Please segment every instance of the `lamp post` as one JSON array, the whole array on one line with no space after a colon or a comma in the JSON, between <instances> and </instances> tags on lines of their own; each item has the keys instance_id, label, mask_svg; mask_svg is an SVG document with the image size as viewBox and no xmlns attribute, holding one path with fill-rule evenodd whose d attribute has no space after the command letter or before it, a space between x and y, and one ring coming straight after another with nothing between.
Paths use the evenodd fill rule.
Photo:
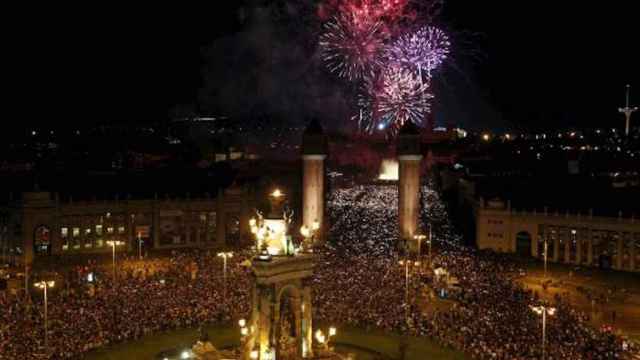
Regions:
<instances>
[{"instance_id":1,"label":"lamp post","mask_svg":"<svg viewBox=\"0 0 640 360\"><path fill-rule=\"evenodd\" d=\"M422 241L426 238L426 236L422 234L417 234L413 236L414 240L417 240L418 244L418 256L421 257L421 245Z\"/></svg>"},{"instance_id":2,"label":"lamp post","mask_svg":"<svg viewBox=\"0 0 640 360\"><path fill-rule=\"evenodd\" d=\"M56 281L42 281L35 283L36 287L43 289L44 293L44 322L45 342L45 349L48 354L48 306L47 289L54 287Z\"/></svg>"},{"instance_id":3,"label":"lamp post","mask_svg":"<svg viewBox=\"0 0 640 360\"><path fill-rule=\"evenodd\" d=\"M139 259L142 260L142 245L143 241L141 237L141 232L138 232L137 235L138 246L139 254Z\"/></svg>"},{"instance_id":4,"label":"lamp post","mask_svg":"<svg viewBox=\"0 0 640 360\"><path fill-rule=\"evenodd\" d=\"M221 252L217 254L218 257L222 257L223 259L223 297L226 298L227 277L227 259L233 257L233 253L231 252Z\"/></svg>"},{"instance_id":5,"label":"lamp post","mask_svg":"<svg viewBox=\"0 0 640 360\"><path fill-rule=\"evenodd\" d=\"M124 244L124 242L117 240L109 240L111 241L107 241L107 244L112 246L112 256L113 262L112 260L113 268L113 279L115 285L116 277L116 254L115 249L116 251L116 246L119 246Z\"/></svg>"},{"instance_id":6,"label":"lamp post","mask_svg":"<svg viewBox=\"0 0 640 360\"><path fill-rule=\"evenodd\" d=\"M328 330L326 337L324 333L321 329L316 330L315 335L315 337L318 343L323 346L325 350L329 350L329 345L331 338L335 336L337 334L337 330L335 326L330 326Z\"/></svg>"},{"instance_id":7,"label":"lamp post","mask_svg":"<svg viewBox=\"0 0 640 360\"><path fill-rule=\"evenodd\" d=\"M420 261L401 260L399 262L400 265L405 267L405 317L408 324L408 320L409 300L409 268L410 266L415 267L417 267L421 265Z\"/></svg>"},{"instance_id":8,"label":"lamp post","mask_svg":"<svg viewBox=\"0 0 640 360\"><path fill-rule=\"evenodd\" d=\"M433 240L432 233L432 227L430 224L429 228L428 243L428 252L429 262L431 265L432 247Z\"/></svg>"},{"instance_id":9,"label":"lamp post","mask_svg":"<svg viewBox=\"0 0 640 360\"><path fill-rule=\"evenodd\" d=\"M544 241L543 246L543 250L544 270L544 278L546 281L547 275L547 269L548 249L548 235L543 235L543 241Z\"/></svg>"},{"instance_id":10,"label":"lamp post","mask_svg":"<svg viewBox=\"0 0 640 360\"><path fill-rule=\"evenodd\" d=\"M543 305L538 306L531 306L532 311L533 311L537 314L542 316L542 360L546 360L546 318L547 314L552 316L556 313L556 308Z\"/></svg>"}]
</instances>

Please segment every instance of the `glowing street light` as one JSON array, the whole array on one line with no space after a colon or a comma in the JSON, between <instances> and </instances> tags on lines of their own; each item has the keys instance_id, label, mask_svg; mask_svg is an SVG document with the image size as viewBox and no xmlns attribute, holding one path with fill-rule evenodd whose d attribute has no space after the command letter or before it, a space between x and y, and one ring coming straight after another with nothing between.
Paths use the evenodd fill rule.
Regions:
<instances>
[{"instance_id":1,"label":"glowing street light","mask_svg":"<svg viewBox=\"0 0 640 360\"><path fill-rule=\"evenodd\" d=\"M421 253L421 245L423 240L427 238L428 237L422 234L417 234L412 237L416 240L417 240L418 244L418 254L420 257Z\"/></svg>"},{"instance_id":2,"label":"glowing street light","mask_svg":"<svg viewBox=\"0 0 640 360\"><path fill-rule=\"evenodd\" d=\"M305 244L304 249L310 251L312 246L315 241L315 236L317 232L320 228L320 224L316 219L311 225L310 227L305 225L301 225L300 231L301 235L305 238Z\"/></svg>"},{"instance_id":3,"label":"glowing street light","mask_svg":"<svg viewBox=\"0 0 640 360\"><path fill-rule=\"evenodd\" d=\"M547 270L548 250L548 234L546 234L542 236L543 240L543 251L544 271L544 278L546 281L547 275Z\"/></svg>"},{"instance_id":4,"label":"glowing street light","mask_svg":"<svg viewBox=\"0 0 640 360\"><path fill-rule=\"evenodd\" d=\"M276 188L270 195L275 198L279 198L283 196L284 195L279 188Z\"/></svg>"},{"instance_id":5,"label":"glowing street light","mask_svg":"<svg viewBox=\"0 0 640 360\"><path fill-rule=\"evenodd\" d=\"M220 252L216 255L223 258L223 298L226 298L227 277L227 259L233 257L233 252Z\"/></svg>"},{"instance_id":6,"label":"glowing street light","mask_svg":"<svg viewBox=\"0 0 640 360\"><path fill-rule=\"evenodd\" d=\"M116 278L116 253L115 251L117 246L125 245L123 241L115 240L110 240L106 242L108 245L112 246L112 256L113 262L112 260L113 268L113 280L115 284Z\"/></svg>"},{"instance_id":7,"label":"glowing street light","mask_svg":"<svg viewBox=\"0 0 640 360\"><path fill-rule=\"evenodd\" d=\"M432 231L432 227L430 224L429 229L428 238L427 243L428 241L428 255L429 263L431 266L432 254L432 248L433 238Z\"/></svg>"},{"instance_id":8,"label":"glowing street light","mask_svg":"<svg viewBox=\"0 0 640 360\"><path fill-rule=\"evenodd\" d=\"M337 331L336 327L332 326L328 328L327 335L320 329L316 330L315 335L315 337L318 343L326 349L324 350L329 350L329 346L331 338L336 336L337 332Z\"/></svg>"},{"instance_id":9,"label":"glowing street light","mask_svg":"<svg viewBox=\"0 0 640 360\"><path fill-rule=\"evenodd\" d=\"M418 267L422 264L419 261L401 260L399 262L400 265L405 267L405 315L407 323L408 323L409 297L409 267Z\"/></svg>"},{"instance_id":10,"label":"glowing street light","mask_svg":"<svg viewBox=\"0 0 640 360\"><path fill-rule=\"evenodd\" d=\"M141 253L143 241L141 237L141 232L138 232L137 234L137 238L139 254L139 259L142 260L142 251Z\"/></svg>"},{"instance_id":11,"label":"glowing street light","mask_svg":"<svg viewBox=\"0 0 640 360\"><path fill-rule=\"evenodd\" d=\"M554 315L556 311L556 308L543 305L538 306L530 306L531 310L537 314L542 316L542 360L546 360L546 319L547 313L550 317Z\"/></svg>"},{"instance_id":12,"label":"glowing street light","mask_svg":"<svg viewBox=\"0 0 640 360\"><path fill-rule=\"evenodd\" d=\"M41 281L34 284L35 286L44 290L44 319L45 341L45 348L48 353L48 306L47 289L55 287L55 281Z\"/></svg>"}]
</instances>

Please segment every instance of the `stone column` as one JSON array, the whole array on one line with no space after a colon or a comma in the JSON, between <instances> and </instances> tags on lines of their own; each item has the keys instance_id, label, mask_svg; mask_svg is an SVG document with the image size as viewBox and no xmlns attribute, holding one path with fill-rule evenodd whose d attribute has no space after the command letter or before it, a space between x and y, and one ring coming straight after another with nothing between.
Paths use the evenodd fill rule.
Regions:
<instances>
[{"instance_id":1,"label":"stone column","mask_svg":"<svg viewBox=\"0 0 640 360\"><path fill-rule=\"evenodd\" d=\"M137 239L134 245L134 243L133 238L138 239L137 238L136 234L134 234L135 230L134 225L134 220L131 215L132 215L129 210L128 203L126 208L125 213L127 225L126 224L127 244L128 249L130 252L133 248L137 250L138 248Z\"/></svg>"},{"instance_id":2,"label":"stone column","mask_svg":"<svg viewBox=\"0 0 640 360\"><path fill-rule=\"evenodd\" d=\"M531 245L531 251L532 257L537 258L538 258L539 253L538 255L539 238L539 234L537 230L532 234L531 233L532 238Z\"/></svg>"},{"instance_id":3,"label":"stone column","mask_svg":"<svg viewBox=\"0 0 640 360\"><path fill-rule=\"evenodd\" d=\"M160 223L159 214L160 210L158 206L158 202L157 197L154 201L152 209L152 225L154 249L155 247L156 249L160 247Z\"/></svg>"},{"instance_id":4,"label":"stone column","mask_svg":"<svg viewBox=\"0 0 640 360\"><path fill-rule=\"evenodd\" d=\"M582 240L583 242L582 235L582 231L578 230L577 234L575 235L576 241L576 256L575 263L577 264L581 264L582 258Z\"/></svg>"},{"instance_id":5,"label":"stone column","mask_svg":"<svg viewBox=\"0 0 640 360\"><path fill-rule=\"evenodd\" d=\"M636 246L635 245L636 240L633 233L631 233L630 241L630 245L631 247L629 253L630 251L630 261L629 268L631 271L635 271Z\"/></svg>"},{"instance_id":6,"label":"stone column","mask_svg":"<svg viewBox=\"0 0 640 360\"><path fill-rule=\"evenodd\" d=\"M325 194L325 169L324 162L328 152L328 146L326 137L320 124L316 118L309 123L303 134L302 152L303 168L302 191L303 202L302 205L302 221L303 225L309 228L313 228L313 225L316 221L320 227L316 235L316 239L323 240L326 229L328 228L324 218Z\"/></svg>"},{"instance_id":7,"label":"stone column","mask_svg":"<svg viewBox=\"0 0 640 360\"><path fill-rule=\"evenodd\" d=\"M553 262L558 262L559 256L559 251L560 247L559 240L559 234L556 230L555 236L553 236L553 245L554 251L553 258Z\"/></svg>"},{"instance_id":8,"label":"stone column","mask_svg":"<svg viewBox=\"0 0 640 360\"><path fill-rule=\"evenodd\" d=\"M205 211L204 233L204 237L203 241L207 246L211 244L210 243L211 239L209 230L210 224L210 216L209 214L210 212L208 208Z\"/></svg>"},{"instance_id":9,"label":"stone column","mask_svg":"<svg viewBox=\"0 0 640 360\"><path fill-rule=\"evenodd\" d=\"M324 219L324 161L327 155L319 154L302 155L303 161L303 225L311 228L316 221L322 226Z\"/></svg>"},{"instance_id":10,"label":"stone column","mask_svg":"<svg viewBox=\"0 0 640 360\"><path fill-rule=\"evenodd\" d=\"M423 155L402 155L398 157L399 161L399 221L401 237L413 244L413 237L417 231L418 216L420 208L419 199L420 175L420 163Z\"/></svg>"},{"instance_id":11,"label":"stone column","mask_svg":"<svg viewBox=\"0 0 640 360\"><path fill-rule=\"evenodd\" d=\"M226 245L226 219L224 207L224 191L221 189L219 189L216 201L217 208L216 215L217 224L216 229L217 234L216 245L222 247Z\"/></svg>"},{"instance_id":12,"label":"stone column","mask_svg":"<svg viewBox=\"0 0 640 360\"><path fill-rule=\"evenodd\" d=\"M618 270L623 270L624 244L623 237L624 233L616 232L617 236L616 249L617 254L616 258L615 267Z\"/></svg>"},{"instance_id":13,"label":"stone column","mask_svg":"<svg viewBox=\"0 0 640 360\"><path fill-rule=\"evenodd\" d=\"M250 212L249 203L249 198L250 194L248 186L244 185L242 188L241 197L241 205L239 217L240 224L239 225L240 229L239 230L240 243L242 247L243 246L248 243L252 242L249 226L249 220L251 216Z\"/></svg>"},{"instance_id":14,"label":"stone column","mask_svg":"<svg viewBox=\"0 0 640 360\"><path fill-rule=\"evenodd\" d=\"M398 216L401 239L407 241L409 251L417 253L418 247L417 241L412 238L417 232L417 228L420 206L419 202L420 180L420 166L422 158L420 137L418 128L411 122L407 122L400 130L398 138L396 151L399 163L399 180L398 185L399 191L399 200L398 202L399 212Z\"/></svg>"},{"instance_id":15,"label":"stone column","mask_svg":"<svg viewBox=\"0 0 640 360\"><path fill-rule=\"evenodd\" d=\"M571 250L572 242L570 231L569 229L564 229L564 237L565 241L564 248L565 246L564 253L564 263L568 263L567 264L571 262L571 257L570 259L571 254Z\"/></svg>"},{"instance_id":16,"label":"stone column","mask_svg":"<svg viewBox=\"0 0 640 360\"><path fill-rule=\"evenodd\" d=\"M587 238L587 264L591 266L593 265L593 233L591 229L588 229Z\"/></svg>"}]
</instances>

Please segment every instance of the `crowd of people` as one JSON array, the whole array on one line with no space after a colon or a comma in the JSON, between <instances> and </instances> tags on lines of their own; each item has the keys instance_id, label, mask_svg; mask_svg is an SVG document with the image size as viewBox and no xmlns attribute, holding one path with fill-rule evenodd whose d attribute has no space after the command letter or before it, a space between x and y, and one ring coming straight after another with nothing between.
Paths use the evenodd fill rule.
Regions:
<instances>
[{"instance_id":1,"label":"crowd of people","mask_svg":"<svg viewBox=\"0 0 640 360\"><path fill-rule=\"evenodd\" d=\"M431 225L435 250L430 268L414 269L414 279L419 278L426 287L418 287L415 279L411 283L409 304L404 303L404 268L398 264L402 257L394 245L397 241L397 191L395 187L368 185L334 191L329 204L332 228L331 239L337 245L322 264L314 300L320 316L336 323L344 323L362 327L373 326L396 331L406 331L414 335L430 337L444 346L463 351L475 359L538 359L542 357L541 338L541 317L531 308L544 304L557 310L547 323L547 356L554 359L617 359L636 350L613 333L596 329L590 326L587 315L578 311L559 296L551 303L544 303L538 294L524 288L513 279L521 273L520 262L512 256L478 251L461 245L461 239L448 219L445 207L434 190L426 186L421 188L422 208L422 230ZM417 301L416 291L432 292L440 285L430 271L434 268L442 268L457 281L460 291L453 306L445 311L430 311ZM403 310L408 306L409 319Z\"/></svg>"},{"instance_id":2,"label":"crowd of people","mask_svg":"<svg viewBox=\"0 0 640 360\"><path fill-rule=\"evenodd\" d=\"M110 267L77 267L65 281L69 283L50 289L48 304L48 347L51 358L76 358L93 349L114 343L137 339L148 334L180 328L190 328L209 323L229 324L249 313L249 296L250 280L247 268L239 265L240 257L229 259L226 290L222 274L222 263L215 255L192 251L176 252L170 257L147 260L124 259L119 264L117 281L113 284ZM0 294L0 325L0 359L19 359L42 358L44 354L44 328L41 295L35 293L27 302L20 296ZM94 282L87 282L91 272Z\"/></svg>"},{"instance_id":3,"label":"crowd of people","mask_svg":"<svg viewBox=\"0 0 640 360\"><path fill-rule=\"evenodd\" d=\"M433 189L425 185L421 190L422 208L421 224L432 226L434 239L432 264L443 268L459 281L461 291L452 307L442 311L429 311L418 294L440 287L424 262L411 270L410 297L405 296L405 268L398 262L405 258L398 245L397 187L388 185L361 185L333 190L328 203L330 227L327 243L319 249L313 284L313 321L366 328L374 328L432 338L442 345L462 351L475 359L539 359L541 355L540 338L542 321L530 308L541 303L537 295L512 281L518 272L517 262L507 256L476 251L461 245L460 237L448 220L444 206ZM230 324L249 315L251 286L250 270L243 261L252 255L247 251L239 251L228 263L226 284L222 272L222 259L203 250L184 250L163 257L143 259L120 259L117 280L113 281L109 266L102 267L92 264L74 269L71 276L67 275L63 286L53 289L49 298L49 353L52 358L77 358L96 348L119 342L137 339L148 334L180 328L191 328L210 323ZM553 359L619 359L625 351L620 338L611 333L599 331L589 326L585 315L577 311L560 297L550 304L558 310L547 322L547 350ZM42 299L36 292L27 301L18 295L0 294L0 359L23 359L42 358L44 343Z\"/></svg>"}]
</instances>

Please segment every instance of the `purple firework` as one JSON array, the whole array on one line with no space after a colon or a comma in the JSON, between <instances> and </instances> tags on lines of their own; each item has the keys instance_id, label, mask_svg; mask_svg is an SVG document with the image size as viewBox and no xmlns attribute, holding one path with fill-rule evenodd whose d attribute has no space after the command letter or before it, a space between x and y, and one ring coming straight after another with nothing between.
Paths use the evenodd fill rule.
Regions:
<instances>
[{"instance_id":1,"label":"purple firework","mask_svg":"<svg viewBox=\"0 0 640 360\"><path fill-rule=\"evenodd\" d=\"M387 48L386 55L390 62L395 63L408 69L418 71L420 77L425 76L430 80L432 72L442 64L449 54L450 48L450 42L448 36L441 30L437 28L429 26L425 26L415 32L401 36L391 45Z\"/></svg>"},{"instance_id":2,"label":"purple firework","mask_svg":"<svg viewBox=\"0 0 640 360\"><path fill-rule=\"evenodd\" d=\"M408 121L412 122L417 125L421 125L426 115L430 110L429 100L434 96L427 91L427 86L412 72L398 66L390 66L383 71L380 79L376 81L372 80L366 81L364 91L358 99L359 113L353 116L358 123L361 130L370 133L376 130L389 132L394 134Z\"/></svg>"},{"instance_id":3,"label":"purple firework","mask_svg":"<svg viewBox=\"0 0 640 360\"><path fill-rule=\"evenodd\" d=\"M381 30L381 22L356 20L352 15L342 15L332 18L334 19L324 25L324 32L320 37L320 44L322 57L329 70L339 76L350 80L361 79L374 76L375 70L381 66L381 51L383 47L384 36Z\"/></svg>"}]
</instances>

